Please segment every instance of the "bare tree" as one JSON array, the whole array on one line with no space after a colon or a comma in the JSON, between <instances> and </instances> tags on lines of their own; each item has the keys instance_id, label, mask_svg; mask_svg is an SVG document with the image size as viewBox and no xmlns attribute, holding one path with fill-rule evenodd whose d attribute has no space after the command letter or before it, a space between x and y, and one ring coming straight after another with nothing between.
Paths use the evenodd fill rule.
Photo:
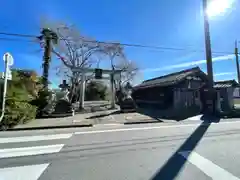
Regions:
<instances>
[{"instance_id":1,"label":"bare tree","mask_svg":"<svg viewBox=\"0 0 240 180\"><path fill-rule=\"evenodd\" d=\"M82 72L73 72L72 69L75 68L87 68L92 67L97 64L99 67L100 56L104 56L105 59L110 59L111 70L122 70L121 76L122 75L118 82L114 79L115 88L117 88L117 84L120 87L125 83L132 80L136 73L138 69L135 62L127 60L127 59L124 53L124 48L118 43L111 43L99 42L94 39L84 36L78 31L76 27L72 25L68 25L52 21L48 22L44 19L43 27L47 27L56 32L59 38L59 43L53 47L53 51L61 61L63 63L57 67L57 72L58 76L62 76L68 80L71 86L73 94L78 91L79 86L78 86L81 81L81 76Z\"/></svg>"},{"instance_id":2,"label":"bare tree","mask_svg":"<svg viewBox=\"0 0 240 180\"><path fill-rule=\"evenodd\" d=\"M75 73L73 70L75 68L88 68L99 62L94 58L93 54L98 53L102 51L102 44L91 38L89 38L80 34L76 27L72 25L68 25L60 23L52 22L49 23L45 22L43 26L49 28L57 34L59 38L59 42L52 50L55 55L60 59L62 63L57 68L57 75L61 76L67 79L71 85L71 92L77 92L76 87L77 89L81 79L81 74L84 73L80 71ZM73 94L75 93L70 93Z\"/></svg>"},{"instance_id":3,"label":"bare tree","mask_svg":"<svg viewBox=\"0 0 240 180\"><path fill-rule=\"evenodd\" d=\"M131 82L136 75L138 71L137 63L133 61L127 59L124 52L124 48L118 43L112 43L110 44L105 44L103 51L108 57L110 60L111 69L114 71L115 70L120 70L121 72L121 76L117 78L114 79L115 88L120 88L127 82Z\"/></svg>"},{"instance_id":4,"label":"bare tree","mask_svg":"<svg viewBox=\"0 0 240 180\"><path fill-rule=\"evenodd\" d=\"M124 50L124 48L118 43L111 43L107 44L107 42L104 47L103 51L107 56L110 61L111 68L112 70L114 75L111 79L111 90L113 94L112 95L111 107L114 108L115 106L115 99L119 102L121 102L123 97L127 94L128 94L128 92L124 92L124 88L122 88L127 82L131 82L136 74L137 74L138 70L137 64L133 61L128 60L125 55ZM121 74L115 73L113 72L116 71L116 70L120 70ZM119 75L121 76L119 77L115 77Z\"/></svg>"},{"instance_id":5,"label":"bare tree","mask_svg":"<svg viewBox=\"0 0 240 180\"><path fill-rule=\"evenodd\" d=\"M127 82L131 82L138 73L139 69L136 63L136 62L129 60L124 59L121 61L117 64L116 64L115 68L122 71L120 81L119 79L118 86L120 87L124 86Z\"/></svg>"}]
</instances>

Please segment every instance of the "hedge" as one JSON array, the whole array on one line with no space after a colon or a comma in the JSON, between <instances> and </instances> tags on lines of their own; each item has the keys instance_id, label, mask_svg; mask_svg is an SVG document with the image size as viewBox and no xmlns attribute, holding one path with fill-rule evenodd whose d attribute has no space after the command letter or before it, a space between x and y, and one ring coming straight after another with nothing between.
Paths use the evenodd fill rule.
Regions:
<instances>
[{"instance_id":1,"label":"hedge","mask_svg":"<svg viewBox=\"0 0 240 180\"><path fill-rule=\"evenodd\" d=\"M21 102L13 101L9 100L6 104L5 115L3 119L3 124L6 126L11 128L12 127L18 124L26 123L27 122L31 120L35 119L37 107L32 105L27 102Z\"/></svg>"}]
</instances>

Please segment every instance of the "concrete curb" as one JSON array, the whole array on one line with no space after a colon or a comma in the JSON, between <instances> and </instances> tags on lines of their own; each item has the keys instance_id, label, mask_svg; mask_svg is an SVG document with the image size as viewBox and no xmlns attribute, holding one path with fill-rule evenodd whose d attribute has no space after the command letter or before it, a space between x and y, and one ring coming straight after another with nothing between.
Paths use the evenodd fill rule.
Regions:
<instances>
[{"instance_id":1,"label":"concrete curb","mask_svg":"<svg viewBox=\"0 0 240 180\"><path fill-rule=\"evenodd\" d=\"M93 127L97 125L100 125L98 124L87 124L83 125L63 125L47 126L31 127L22 127L3 130L0 130L1 131L16 131L33 130L37 130L54 129L59 129L70 128ZM113 125L126 125L143 124L147 124L160 123L164 123L160 121L150 121L146 122L142 121L136 121L138 122L133 122L117 123ZM109 125L108 123L104 124L100 124L103 125ZM113 124L109 124L111 125Z\"/></svg>"},{"instance_id":2,"label":"concrete curb","mask_svg":"<svg viewBox=\"0 0 240 180\"><path fill-rule=\"evenodd\" d=\"M161 121L151 121L145 122L147 121L143 122L145 121L138 121L136 122L126 122L122 124L124 125L128 125L141 124L147 124L160 123L165 123Z\"/></svg>"},{"instance_id":3,"label":"concrete curb","mask_svg":"<svg viewBox=\"0 0 240 180\"><path fill-rule=\"evenodd\" d=\"M25 127L15 128L4 130L7 131L16 131L31 130L38 130L53 129L57 129L70 128L74 128L89 127L93 127L93 124L88 124L84 125L64 125L48 126L32 127Z\"/></svg>"},{"instance_id":4,"label":"concrete curb","mask_svg":"<svg viewBox=\"0 0 240 180\"><path fill-rule=\"evenodd\" d=\"M97 126L98 125L104 125L108 126L109 125L109 126L112 125L112 126L117 125L127 125L142 124L148 124L159 123L163 123L165 122L157 121L151 121L145 122L147 121L143 122L145 121L139 121L135 122L129 122L121 123L117 123L111 124L113 123L109 124L107 123L103 124L94 124L93 127Z\"/></svg>"}]
</instances>

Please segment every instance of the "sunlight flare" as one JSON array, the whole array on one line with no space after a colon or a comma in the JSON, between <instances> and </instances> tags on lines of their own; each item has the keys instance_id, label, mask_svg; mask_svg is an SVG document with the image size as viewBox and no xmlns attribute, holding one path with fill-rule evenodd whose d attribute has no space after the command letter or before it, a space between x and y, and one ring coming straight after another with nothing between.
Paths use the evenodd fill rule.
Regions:
<instances>
[{"instance_id":1,"label":"sunlight flare","mask_svg":"<svg viewBox=\"0 0 240 180\"><path fill-rule=\"evenodd\" d=\"M212 17L223 14L227 11L232 7L235 0L211 0L208 4L208 6L206 12L209 17Z\"/></svg>"}]
</instances>

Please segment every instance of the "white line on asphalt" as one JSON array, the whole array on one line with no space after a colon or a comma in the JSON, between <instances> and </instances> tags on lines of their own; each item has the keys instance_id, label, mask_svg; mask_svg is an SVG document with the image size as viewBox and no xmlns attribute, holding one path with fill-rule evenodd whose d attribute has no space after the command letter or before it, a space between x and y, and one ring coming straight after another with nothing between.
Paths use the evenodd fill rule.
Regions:
<instances>
[{"instance_id":1,"label":"white line on asphalt","mask_svg":"<svg viewBox=\"0 0 240 180\"><path fill-rule=\"evenodd\" d=\"M3 180L37 180L48 166L50 164L40 164L38 165L34 165L22 166L6 168L1 168L0 171L0 179Z\"/></svg>"},{"instance_id":2,"label":"white line on asphalt","mask_svg":"<svg viewBox=\"0 0 240 180\"><path fill-rule=\"evenodd\" d=\"M67 139L71 137L72 135L72 133L68 133L70 134L62 134L46 135L30 136L14 137L0 138L0 144L5 143L15 143L24 142L37 141L50 140L63 139Z\"/></svg>"},{"instance_id":3,"label":"white line on asphalt","mask_svg":"<svg viewBox=\"0 0 240 180\"><path fill-rule=\"evenodd\" d=\"M214 180L240 180L240 179L230 173L222 168L218 166L212 162L193 151L194 152L187 151L179 152L179 154L180 154L191 163L200 169L204 173L208 176L212 178Z\"/></svg>"},{"instance_id":4,"label":"white line on asphalt","mask_svg":"<svg viewBox=\"0 0 240 180\"><path fill-rule=\"evenodd\" d=\"M173 126L159 126L155 127L149 127L135 128L131 128L117 129L103 130L91 131L75 132L75 134L94 134L99 133L114 132L130 131L145 130L155 129L166 128L173 127ZM177 125L179 126L174 126L175 127L179 127L184 126L184 127L189 126L193 126L191 125Z\"/></svg>"},{"instance_id":5,"label":"white line on asphalt","mask_svg":"<svg viewBox=\"0 0 240 180\"><path fill-rule=\"evenodd\" d=\"M145 130L158 129L171 128L188 127L193 127L197 126L196 127L201 125L201 126L205 125L209 125L211 123L205 123L203 124L199 123L197 124L189 124L173 125L159 126L149 127L133 128L114 129L103 130L89 131L75 132L73 133L77 135L82 134L95 134L100 133L115 132L132 131ZM236 123L240 123L240 121L232 121L228 122L224 122L216 123L212 123L211 126L218 125L231 124Z\"/></svg>"},{"instance_id":6,"label":"white line on asphalt","mask_svg":"<svg viewBox=\"0 0 240 180\"><path fill-rule=\"evenodd\" d=\"M27 156L36 155L47 154L56 153L60 151L63 148L64 144L58 144L54 145L38 146L31 147L13 148L4 149L0 149L0 158L7 158L14 157Z\"/></svg>"},{"instance_id":7,"label":"white line on asphalt","mask_svg":"<svg viewBox=\"0 0 240 180\"><path fill-rule=\"evenodd\" d=\"M200 118L204 115L199 115L195 116L187 118L187 120L197 120L195 121L200 120L202 119Z\"/></svg>"},{"instance_id":8,"label":"white line on asphalt","mask_svg":"<svg viewBox=\"0 0 240 180\"><path fill-rule=\"evenodd\" d=\"M119 124L115 123L108 123L106 124L95 124L94 127L105 126L125 126L123 124L117 123Z\"/></svg>"}]
</instances>

